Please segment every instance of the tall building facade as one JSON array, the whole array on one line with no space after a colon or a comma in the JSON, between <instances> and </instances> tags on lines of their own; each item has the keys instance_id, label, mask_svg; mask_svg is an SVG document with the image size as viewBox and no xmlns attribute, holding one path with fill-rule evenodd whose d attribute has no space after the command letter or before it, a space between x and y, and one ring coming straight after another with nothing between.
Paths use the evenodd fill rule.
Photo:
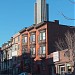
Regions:
<instances>
[{"instance_id":1,"label":"tall building facade","mask_svg":"<svg viewBox=\"0 0 75 75\"><path fill-rule=\"evenodd\" d=\"M48 12L48 4L46 4L46 0L36 0L35 6L34 15L35 24L37 24L44 21L48 21L48 15L49 17Z\"/></svg>"},{"instance_id":2,"label":"tall building facade","mask_svg":"<svg viewBox=\"0 0 75 75\"><path fill-rule=\"evenodd\" d=\"M59 38L65 39L65 34L67 31L71 31L71 32L75 31L75 29L68 27L70 26L66 26L59 24L59 21L57 20L53 21L55 22L49 22L49 21L38 23L40 24L33 25L20 31L20 36L22 41L21 42L22 63L23 68L22 66L23 71L30 73L32 74L30 75L54 75L58 74L61 75L63 71L63 74L71 72L72 74L73 70L73 66L72 63L73 65L72 59L73 61L72 57L70 57L70 61L66 56L64 56L66 52L66 50L58 51L57 50L55 46L57 45L55 43L58 39L59 41ZM71 56L73 55L69 55Z\"/></svg>"}]
</instances>

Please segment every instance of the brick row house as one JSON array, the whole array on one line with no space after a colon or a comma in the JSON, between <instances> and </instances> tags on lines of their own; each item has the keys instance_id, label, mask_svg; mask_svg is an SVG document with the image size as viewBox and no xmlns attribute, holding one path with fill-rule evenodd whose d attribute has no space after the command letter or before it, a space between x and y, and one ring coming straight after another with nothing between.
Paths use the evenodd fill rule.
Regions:
<instances>
[{"instance_id":1,"label":"brick row house","mask_svg":"<svg viewBox=\"0 0 75 75\"><path fill-rule=\"evenodd\" d=\"M55 45L55 41L59 40L58 39L58 38L62 38L65 39L65 34L68 30L69 31L73 32L75 29L70 27L70 26L63 25L59 24L59 22L60 21L56 20L53 22L42 22L38 24L35 25L35 24L31 26L20 31L21 38L22 42L21 45L22 43L21 47L22 45L22 51L21 49L22 53L26 52L24 53L28 54L28 57L24 55L24 59L27 60L31 59L30 60L29 62L26 61L25 65L31 63L27 68L31 66L31 69L30 67L32 75L38 74L39 75L54 75L52 74L56 73L61 74L60 69L58 71L56 67L55 69L56 66L54 61L53 63L53 56L50 54L52 53L56 51L57 51ZM68 62L68 60L66 61L62 62L68 64L65 62ZM50 58L48 57L52 56L52 58ZM24 70L26 71L24 67L23 65ZM52 67L53 69L54 71L52 71ZM63 71L65 72L68 70ZM65 65L64 67L66 68ZM63 65L62 63L61 65ZM51 72L55 72L53 73ZM63 57L64 59L64 56Z\"/></svg>"},{"instance_id":2,"label":"brick row house","mask_svg":"<svg viewBox=\"0 0 75 75\"><path fill-rule=\"evenodd\" d=\"M32 75L53 75L57 74L60 75L64 74L63 75L67 73L72 73L74 70L74 62L72 52L72 48L70 51L70 57L68 57L66 56L67 50L68 50L66 46L65 47L62 51L58 51L60 50L56 48L56 46L55 42L59 40L59 38L64 39L65 39L65 33L68 31L72 32L71 33L75 32L75 27L59 24L59 21L57 20L53 21L55 22L48 21L49 17L48 10L49 12L48 5L46 2L46 0L36 0L34 12L35 12L34 15L35 19L33 20L35 20L35 24L32 25L28 27L26 27L18 32L16 33L18 34L14 34L9 41L6 42L8 43L4 43L0 49L0 74L3 75L1 74L17 75L23 72L27 72Z\"/></svg>"},{"instance_id":3,"label":"brick row house","mask_svg":"<svg viewBox=\"0 0 75 75\"><path fill-rule=\"evenodd\" d=\"M21 58L20 55L21 57L21 51L20 50L21 46L20 48L21 43L19 42L21 42L20 37L20 33L16 33L18 34L13 35L12 40L12 65L13 69L12 72L13 70L12 74L15 75L16 73L16 75L20 72L19 67L21 60L20 62Z\"/></svg>"},{"instance_id":4,"label":"brick row house","mask_svg":"<svg viewBox=\"0 0 75 75\"><path fill-rule=\"evenodd\" d=\"M10 71L12 66L11 65L11 51L10 53L11 49L11 45L10 40L8 43L4 43L2 46L1 51L1 72L5 74L6 73L8 73L8 69L10 69Z\"/></svg>"},{"instance_id":5,"label":"brick row house","mask_svg":"<svg viewBox=\"0 0 75 75\"><path fill-rule=\"evenodd\" d=\"M15 75L16 74L17 75L18 71L18 66L20 63L21 56L20 58L21 54L20 47L20 37L19 33L16 34L12 36L14 37L11 37L11 38L8 42L3 44L1 48L1 75L2 73L5 74L11 74Z\"/></svg>"},{"instance_id":6,"label":"brick row house","mask_svg":"<svg viewBox=\"0 0 75 75\"><path fill-rule=\"evenodd\" d=\"M31 74L32 75L53 75L57 73L57 74L66 73L68 72L68 68L70 68L69 71L73 72L74 68L74 62L71 56L70 59L67 57L65 55L66 50L58 51L55 46L55 42L60 38L65 38L65 34L68 30L69 31L73 32L75 30L74 27L66 26L68 25L63 25L59 24L59 22L60 21L56 20L53 22L49 21L45 21L38 24L33 24L32 26L28 27L26 27L18 32L18 33L13 36L10 41L7 42L9 43L4 43L1 48L1 64L0 62L1 66L1 72L6 73L6 72L11 74L13 75L17 75L22 72L27 72ZM58 57L58 61L57 59ZM72 57L72 54L71 55Z\"/></svg>"}]
</instances>

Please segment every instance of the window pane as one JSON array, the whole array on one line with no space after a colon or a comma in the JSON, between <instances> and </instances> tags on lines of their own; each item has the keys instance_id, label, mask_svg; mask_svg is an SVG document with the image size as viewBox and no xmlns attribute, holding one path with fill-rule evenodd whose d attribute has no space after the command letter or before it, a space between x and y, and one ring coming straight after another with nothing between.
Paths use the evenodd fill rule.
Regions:
<instances>
[{"instance_id":1,"label":"window pane","mask_svg":"<svg viewBox=\"0 0 75 75\"><path fill-rule=\"evenodd\" d=\"M40 32L40 40L45 40L46 39L46 35L45 32Z\"/></svg>"},{"instance_id":2,"label":"window pane","mask_svg":"<svg viewBox=\"0 0 75 75\"><path fill-rule=\"evenodd\" d=\"M45 40L45 32L43 32L43 40Z\"/></svg>"},{"instance_id":3,"label":"window pane","mask_svg":"<svg viewBox=\"0 0 75 75\"><path fill-rule=\"evenodd\" d=\"M35 48L33 48L33 54L35 54Z\"/></svg>"},{"instance_id":4,"label":"window pane","mask_svg":"<svg viewBox=\"0 0 75 75\"><path fill-rule=\"evenodd\" d=\"M32 34L30 37L30 42L34 42L35 40L35 34Z\"/></svg>"},{"instance_id":5,"label":"window pane","mask_svg":"<svg viewBox=\"0 0 75 75\"><path fill-rule=\"evenodd\" d=\"M41 37L42 33L40 33L40 40L42 40L42 35Z\"/></svg>"},{"instance_id":6,"label":"window pane","mask_svg":"<svg viewBox=\"0 0 75 75\"><path fill-rule=\"evenodd\" d=\"M24 38L25 42L26 44L27 42L27 37Z\"/></svg>"},{"instance_id":7,"label":"window pane","mask_svg":"<svg viewBox=\"0 0 75 75\"><path fill-rule=\"evenodd\" d=\"M42 54L42 47L40 47L39 54Z\"/></svg>"},{"instance_id":8,"label":"window pane","mask_svg":"<svg viewBox=\"0 0 75 75\"><path fill-rule=\"evenodd\" d=\"M47 53L45 51L45 46L43 46L42 53L43 54Z\"/></svg>"},{"instance_id":9,"label":"window pane","mask_svg":"<svg viewBox=\"0 0 75 75\"><path fill-rule=\"evenodd\" d=\"M30 42L32 42L32 36L30 36Z\"/></svg>"},{"instance_id":10,"label":"window pane","mask_svg":"<svg viewBox=\"0 0 75 75\"><path fill-rule=\"evenodd\" d=\"M33 41L35 41L35 35L33 35Z\"/></svg>"},{"instance_id":11,"label":"window pane","mask_svg":"<svg viewBox=\"0 0 75 75\"><path fill-rule=\"evenodd\" d=\"M31 50L31 54L35 54L35 47L33 47L29 50Z\"/></svg>"},{"instance_id":12,"label":"window pane","mask_svg":"<svg viewBox=\"0 0 75 75\"><path fill-rule=\"evenodd\" d=\"M39 54L46 54L46 47L44 46L40 46Z\"/></svg>"}]
</instances>

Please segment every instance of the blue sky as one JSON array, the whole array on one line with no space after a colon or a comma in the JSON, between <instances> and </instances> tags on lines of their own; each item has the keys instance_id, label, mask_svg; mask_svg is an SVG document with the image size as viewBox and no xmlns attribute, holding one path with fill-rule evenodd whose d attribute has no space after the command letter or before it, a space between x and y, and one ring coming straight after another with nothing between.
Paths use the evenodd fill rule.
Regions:
<instances>
[{"instance_id":1,"label":"blue sky","mask_svg":"<svg viewBox=\"0 0 75 75\"><path fill-rule=\"evenodd\" d=\"M25 27L27 27L33 24L34 22L34 3L37 1L35 0L0 0L0 46L5 42L7 42L11 37L12 36L20 30L24 28ZM71 18L75 18L74 11L75 13L75 4L72 3L68 0L46 0L46 1L49 5L49 19L50 21L59 20L60 22L60 24L64 24L71 25L75 26L75 22L74 22L75 20L68 20L64 18L61 14L62 13L57 12L59 11L64 13L65 16L66 14L66 16ZM73 1L75 0L70 0Z\"/></svg>"}]
</instances>

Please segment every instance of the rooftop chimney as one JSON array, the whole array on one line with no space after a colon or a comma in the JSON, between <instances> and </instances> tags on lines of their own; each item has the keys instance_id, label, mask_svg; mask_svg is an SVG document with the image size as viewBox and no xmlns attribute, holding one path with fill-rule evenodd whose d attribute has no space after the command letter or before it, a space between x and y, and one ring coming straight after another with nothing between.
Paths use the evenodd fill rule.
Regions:
<instances>
[{"instance_id":1,"label":"rooftop chimney","mask_svg":"<svg viewBox=\"0 0 75 75\"><path fill-rule=\"evenodd\" d=\"M36 0L34 13L34 18L35 24L37 24L41 22L48 21L48 15L49 17L48 12L48 4L46 4L46 0Z\"/></svg>"},{"instance_id":2,"label":"rooftop chimney","mask_svg":"<svg viewBox=\"0 0 75 75\"><path fill-rule=\"evenodd\" d=\"M55 20L53 21L57 24L59 24L59 20Z\"/></svg>"}]
</instances>

